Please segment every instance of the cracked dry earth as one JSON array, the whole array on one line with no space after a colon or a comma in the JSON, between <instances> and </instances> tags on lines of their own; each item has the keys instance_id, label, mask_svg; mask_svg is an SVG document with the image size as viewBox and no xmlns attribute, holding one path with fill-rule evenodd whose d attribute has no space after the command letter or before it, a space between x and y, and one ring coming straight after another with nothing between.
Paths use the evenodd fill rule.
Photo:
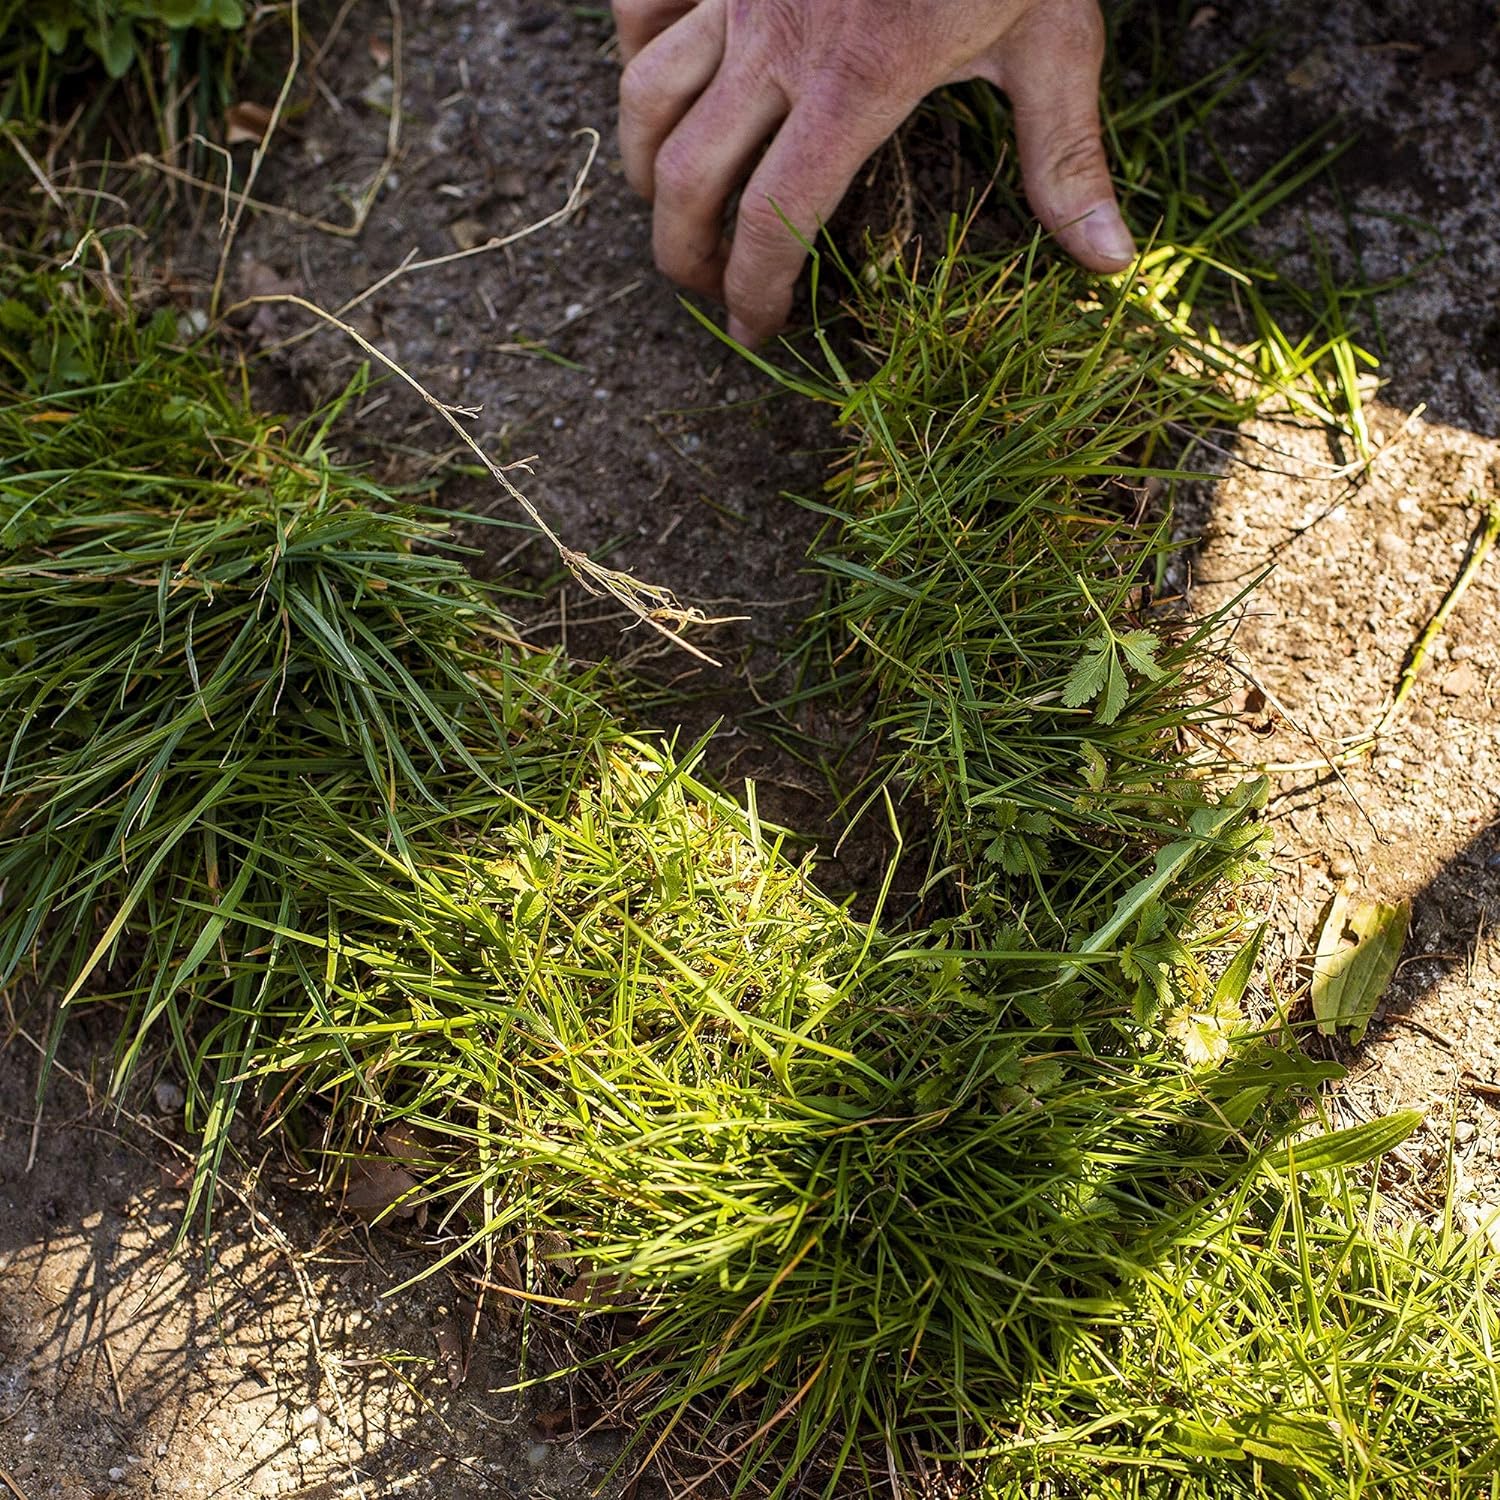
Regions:
<instances>
[{"instance_id":1,"label":"cracked dry earth","mask_svg":"<svg viewBox=\"0 0 1500 1500\"><path fill-rule=\"evenodd\" d=\"M0 1056L0 1472L25 1500L141 1495L571 1497L620 1489L605 1478L618 1441L555 1392L505 1393L522 1360L517 1331L475 1313L462 1284L441 1278L389 1296L432 1252L411 1224L373 1233L329 1213L274 1154L223 1204L206 1243L175 1246L185 1158L168 1078L119 1118L98 1106L103 1038L76 1034L31 1150L39 1015L12 996ZM537 220L564 200L580 159L579 127L604 135L582 212L503 251L403 276L357 309L356 325L446 398L484 407L478 430L501 456L539 455L531 494L564 536L745 621L714 637L729 676L694 678L711 715L728 710L725 775L783 778L784 821L799 821L796 778L737 727L726 681L770 652L813 590L795 571L816 522L779 492L814 493L831 440L821 413L776 394L692 323L650 269L646 215L626 192L610 142L615 72L606 20L591 10L510 0L436 0L404 14L402 149L361 237L340 240L266 216L247 223L230 269L236 294L286 287L335 307L414 253L433 258ZM1340 102L1358 139L1326 185L1262 231L1263 247L1291 265L1303 257L1305 221L1338 246L1351 236L1373 282L1431 263L1379 299L1384 379L1369 417L1380 457L1367 477L1350 484L1321 434L1266 421L1199 456L1224 476L1184 508L1183 533L1201 536L1180 579L1206 608L1272 568L1245 608L1234 642L1245 683L1237 748L1252 762L1304 763L1378 719L1414 640L1454 582L1500 471L1500 128L1492 105L1500 82L1495 7L1393 0L1317 11L1278 0L1250 11L1204 6L1190 40L1199 65L1219 63L1269 24L1274 58L1236 107L1226 146L1247 173L1278 157ZM1316 770L1278 775L1271 816L1279 847L1275 919L1284 968L1306 951L1334 890L1415 902L1402 966L1361 1049L1328 1042L1350 1067L1333 1107L1346 1120L1417 1105L1429 1123L1390 1163L1392 1185L1414 1212L1438 1203L1451 1165L1461 1211L1500 1201L1500 558L1490 560L1458 604L1395 732L1378 754L1335 775ZM390 11L358 0L321 67L322 90L273 150L257 191L267 200L334 217L380 166L393 94ZM347 351L323 336L289 349L278 367L282 405L305 408L348 375ZM398 434L410 478L449 442L421 405L386 387L368 399L364 416ZM533 628L582 650L618 650L615 619L575 594ZM492 552L546 576L545 554L502 534ZM499 504L477 481L461 482L456 504ZM175 248L185 278L206 254L189 240ZM295 327L276 313L254 332L264 342Z\"/></svg>"}]
</instances>

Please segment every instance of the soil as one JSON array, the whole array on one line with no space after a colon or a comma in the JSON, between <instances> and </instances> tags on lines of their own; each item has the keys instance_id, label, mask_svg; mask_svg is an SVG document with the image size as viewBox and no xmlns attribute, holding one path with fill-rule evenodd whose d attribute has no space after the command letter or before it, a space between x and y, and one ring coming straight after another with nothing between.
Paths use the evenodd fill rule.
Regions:
<instances>
[{"instance_id":1,"label":"soil","mask_svg":"<svg viewBox=\"0 0 1500 1500\"><path fill-rule=\"evenodd\" d=\"M747 680L773 671L777 643L816 600L816 582L798 571L819 521L782 493L815 494L835 442L827 409L781 393L696 324L650 266L647 212L627 192L610 140L616 70L606 18L589 9L514 0L436 0L407 14L356 0L260 173L258 199L340 221L385 159L396 47L402 76L400 149L360 236L338 238L264 213L247 219L227 264L230 297L286 289L336 308L415 254L429 260L526 227L564 204L595 128L604 140L575 213L508 247L406 272L350 313L350 321L444 400L481 409L473 430L502 459L539 455L524 488L562 537L717 614L748 616L694 636L723 666L694 663L567 581L544 544L510 528L475 528L491 564L517 562L540 587L530 632L694 690L687 734L724 719L710 759L726 785L753 774L773 815L805 831L830 818L820 787L764 737ZM522 1330L476 1317L463 1284L439 1278L390 1295L432 1252L414 1225L373 1232L332 1212L273 1154L224 1196L208 1241L177 1245L185 1144L167 1077L118 1116L100 1106L101 1050L85 1030L71 1037L32 1148L39 1010L11 996L0 1059L0 1478L27 1500L123 1495L566 1496L624 1491L608 1469L620 1435L595 1429L563 1390L508 1392L523 1369ZM1237 749L1252 763L1307 763L1377 721L1416 638L1455 581L1486 501L1500 491L1500 121L1500 39L1494 6L1390 0L1318 10L1276 0L1256 8L1199 7L1190 33L1191 71L1224 61L1269 26L1273 58L1217 132L1249 178L1341 108L1358 138L1327 179L1258 233L1289 269L1308 271L1307 228L1372 281L1397 280L1378 300L1383 382L1369 409L1377 462L1353 480L1320 432L1265 420L1196 455L1222 478L1189 497L1180 585L1198 608L1221 604L1272 566L1242 610L1234 644L1243 681ZM1414 904L1407 953L1363 1046L1323 1043L1350 1065L1332 1108L1345 1121L1416 1105L1429 1125L1395 1155L1390 1178L1404 1212L1432 1211L1452 1173L1461 1214L1500 1199L1500 638L1500 555L1459 601L1389 742L1345 770L1277 773L1270 815L1279 843L1275 961L1290 980L1335 889ZM422 484L442 470L444 503L511 522L515 514L491 481L453 471L463 454L431 408L390 382L363 398L350 430L383 435L366 455L387 477ZM340 336L323 333L284 349L269 366L278 403L302 411L346 382L359 356ZM160 251L184 297L212 276L214 211L201 200L202 227ZM264 348L305 326L289 309L245 312L241 337ZM873 843L824 874L832 887L866 888L883 852ZM884 233L896 216L877 174L849 216Z\"/></svg>"},{"instance_id":2,"label":"soil","mask_svg":"<svg viewBox=\"0 0 1500 1500\"><path fill-rule=\"evenodd\" d=\"M1424 629L1457 581L1488 506L1500 502L1500 362L1495 358L1496 279L1500 274L1500 132L1491 91L1500 75L1500 25L1494 5L1388 3L1293 13L1234 118L1234 163L1246 180L1326 119L1330 99L1345 106L1332 138L1359 135L1333 172L1283 222L1265 226L1259 248L1294 275L1310 276L1309 235L1333 252L1337 274L1399 284L1376 302L1381 385L1368 414L1376 461L1352 482L1338 473L1350 460L1307 427L1258 422L1227 439L1234 456L1181 513L1182 533L1202 539L1188 561L1193 605L1217 608L1267 572L1241 610L1235 643L1246 708L1236 749L1251 763L1311 763L1377 724ZM1334 774L1316 769L1277 775L1270 815L1278 846L1280 908L1273 919L1286 972L1315 945L1328 901L1339 888L1357 898L1412 902L1411 929L1400 967L1361 1049L1330 1044L1351 1071L1334 1095L1333 1114L1346 1124L1401 1108L1423 1109L1428 1123L1390 1163L1410 1204L1438 1208L1451 1170L1460 1216L1477 1223L1500 1201L1500 742L1500 558L1490 557L1449 617L1393 730L1378 752ZM1251 17L1225 11L1195 37L1203 64L1252 39Z\"/></svg>"}]
</instances>

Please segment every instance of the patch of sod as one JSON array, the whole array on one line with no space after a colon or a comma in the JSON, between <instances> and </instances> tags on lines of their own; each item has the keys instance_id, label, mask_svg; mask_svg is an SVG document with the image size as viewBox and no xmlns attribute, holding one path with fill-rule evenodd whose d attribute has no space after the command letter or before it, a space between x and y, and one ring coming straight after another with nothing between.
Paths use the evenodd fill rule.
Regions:
<instances>
[{"instance_id":1,"label":"patch of sod","mask_svg":"<svg viewBox=\"0 0 1500 1500\"><path fill-rule=\"evenodd\" d=\"M1270 1037L1241 1036L1223 1067L1188 1066L1181 1036L1138 1002L1144 973L1214 1017L1234 1014L1255 962L1253 937L1215 983L1199 957L1244 927L1225 879L1254 847L1253 802L1182 789L1159 818L1141 783L1112 836L1145 873L1077 883L1056 926L970 915L912 937L856 921L784 858L775 837L660 746L629 735L571 667L514 645L497 597L470 582L435 517L384 495L330 455L323 421L288 432L252 412L205 353L178 348L170 321L120 318L75 278L11 276L3 306L0 518L2 947L5 981L31 980L114 1015L122 1039L116 1089L166 1044L176 1051L204 1149L194 1200L205 1208L244 1103L339 1180L356 1160L382 1172L392 1214L420 1205L464 1247L450 1254L496 1297L583 1321L612 1400L649 1441L728 1454L718 1473L749 1491L882 1493L892 1469L1010 1494L1425 1494L1482 1477L1494 1457L1493 1265L1451 1234L1390 1236L1339 1172L1398 1140L1411 1118L1294 1144L1292 1108L1329 1072ZM1139 671L1109 732L1124 735L1152 677Z\"/></svg>"},{"instance_id":2,"label":"patch of sod","mask_svg":"<svg viewBox=\"0 0 1500 1500\"><path fill-rule=\"evenodd\" d=\"M825 694L858 711L874 742L873 769L845 798L856 817L893 795L932 831L928 894L962 913L981 941L1118 954L1137 1018L1166 1020L1192 1061L1220 1059L1240 1016L1216 1005L1180 941L1215 880L1230 894L1252 878L1262 852L1246 819L1211 815L1225 797L1250 794L1218 751L1222 701L1230 684L1220 650L1227 615L1196 620L1170 595L1175 554L1170 504L1178 485L1211 477L1184 468L1181 456L1199 436L1220 448L1257 412L1319 422L1357 459L1367 452L1357 371L1374 363L1346 330L1346 293L1326 280L1309 292L1254 260L1242 235L1327 164L1312 142L1250 183L1237 182L1213 149L1191 139L1240 78L1238 62L1188 89L1168 89L1160 38L1145 59L1156 75L1141 104L1110 113L1114 153L1128 176L1123 197L1148 245L1129 274L1099 280L1060 260L1040 236L982 254L967 248L975 218L951 220L945 243L853 270L829 251L813 272L847 289L839 317L855 331L838 342L817 330L821 362L756 363L804 397L828 402L849 444L821 498L804 502L828 518L811 560L826 601L790 646L798 681L775 710L794 735L801 708ZM992 90L948 100L991 156L1007 149ZM1197 885L1166 869L1212 825L1216 856ZM1026 220L1009 181L994 184L1000 219ZM1193 155L1209 162L1207 179L1188 166Z\"/></svg>"},{"instance_id":3,"label":"patch of sod","mask_svg":"<svg viewBox=\"0 0 1500 1500\"><path fill-rule=\"evenodd\" d=\"M403 850L409 825L461 815L465 797L513 792L550 806L567 800L581 746L619 736L593 702L587 678L513 642L492 595L470 579L437 514L391 501L325 451L326 418L290 431L250 411L207 354L178 348L170 314L139 323L69 277L13 274L0 301L0 670L4 671L0 729L0 975L28 974L66 996L59 1024L86 984L122 1005L119 1089L153 1031L171 1036L190 1087L189 1121L206 1135L204 1188L277 985L294 982L274 930L299 911L300 870L366 837Z\"/></svg>"}]
</instances>

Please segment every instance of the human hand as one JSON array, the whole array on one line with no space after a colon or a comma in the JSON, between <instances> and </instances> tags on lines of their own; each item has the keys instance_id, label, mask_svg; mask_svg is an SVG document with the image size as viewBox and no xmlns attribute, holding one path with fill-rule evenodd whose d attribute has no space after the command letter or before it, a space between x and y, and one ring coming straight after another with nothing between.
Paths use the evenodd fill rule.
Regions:
<instances>
[{"instance_id":1,"label":"human hand","mask_svg":"<svg viewBox=\"0 0 1500 1500\"><path fill-rule=\"evenodd\" d=\"M985 78L1007 93L1014 113L1023 184L1033 211L1069 254L1092 271L1115 271L1130 262L1134 245L1117 207L1101 140L1097 98L1105 29L1095 0L612 0L625 68L621 81L620 149L630 185L653 203L653 247L657 265L677 283L727 303L731 336L755 345L785 324L805 248L837 206L862 164L933 88L969 79ZM728 201L743 182L732 241L723 232Z\"/></svg>"}]
</instances>

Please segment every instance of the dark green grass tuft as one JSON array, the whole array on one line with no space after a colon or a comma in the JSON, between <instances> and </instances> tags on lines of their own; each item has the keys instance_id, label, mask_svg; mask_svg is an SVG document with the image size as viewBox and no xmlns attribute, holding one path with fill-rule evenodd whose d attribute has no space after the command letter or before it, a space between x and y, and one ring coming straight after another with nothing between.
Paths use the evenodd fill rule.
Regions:
<instances>
[{"instance_id":1,"label":"dark green grass tuft","mask_svg":"<svg viewBox=\"0 0 1500 1500\"><path fill-rule=\"evenodd\" d=\"M573 748L607 732L582 675L564 681L553 657L526 652L510 638L493 595L470 580L436 513L392 502L326 452L326 417L289 433L249 411L205 354L179 349L169 315L142 325L112 313L65 278L12 279L0 312L0 422L6 457L0 461L0 881L0 977L26 971L75 1002L113 992L121 1008L120 1089L153 1031L170 1035L192 1089L189 1117L218 1151L269 996L284 981L273 933L299 910L300 867L366 838L402 850L409 822L450 816L455 787L567 796Z\"/></svg>"}]
</instances>

